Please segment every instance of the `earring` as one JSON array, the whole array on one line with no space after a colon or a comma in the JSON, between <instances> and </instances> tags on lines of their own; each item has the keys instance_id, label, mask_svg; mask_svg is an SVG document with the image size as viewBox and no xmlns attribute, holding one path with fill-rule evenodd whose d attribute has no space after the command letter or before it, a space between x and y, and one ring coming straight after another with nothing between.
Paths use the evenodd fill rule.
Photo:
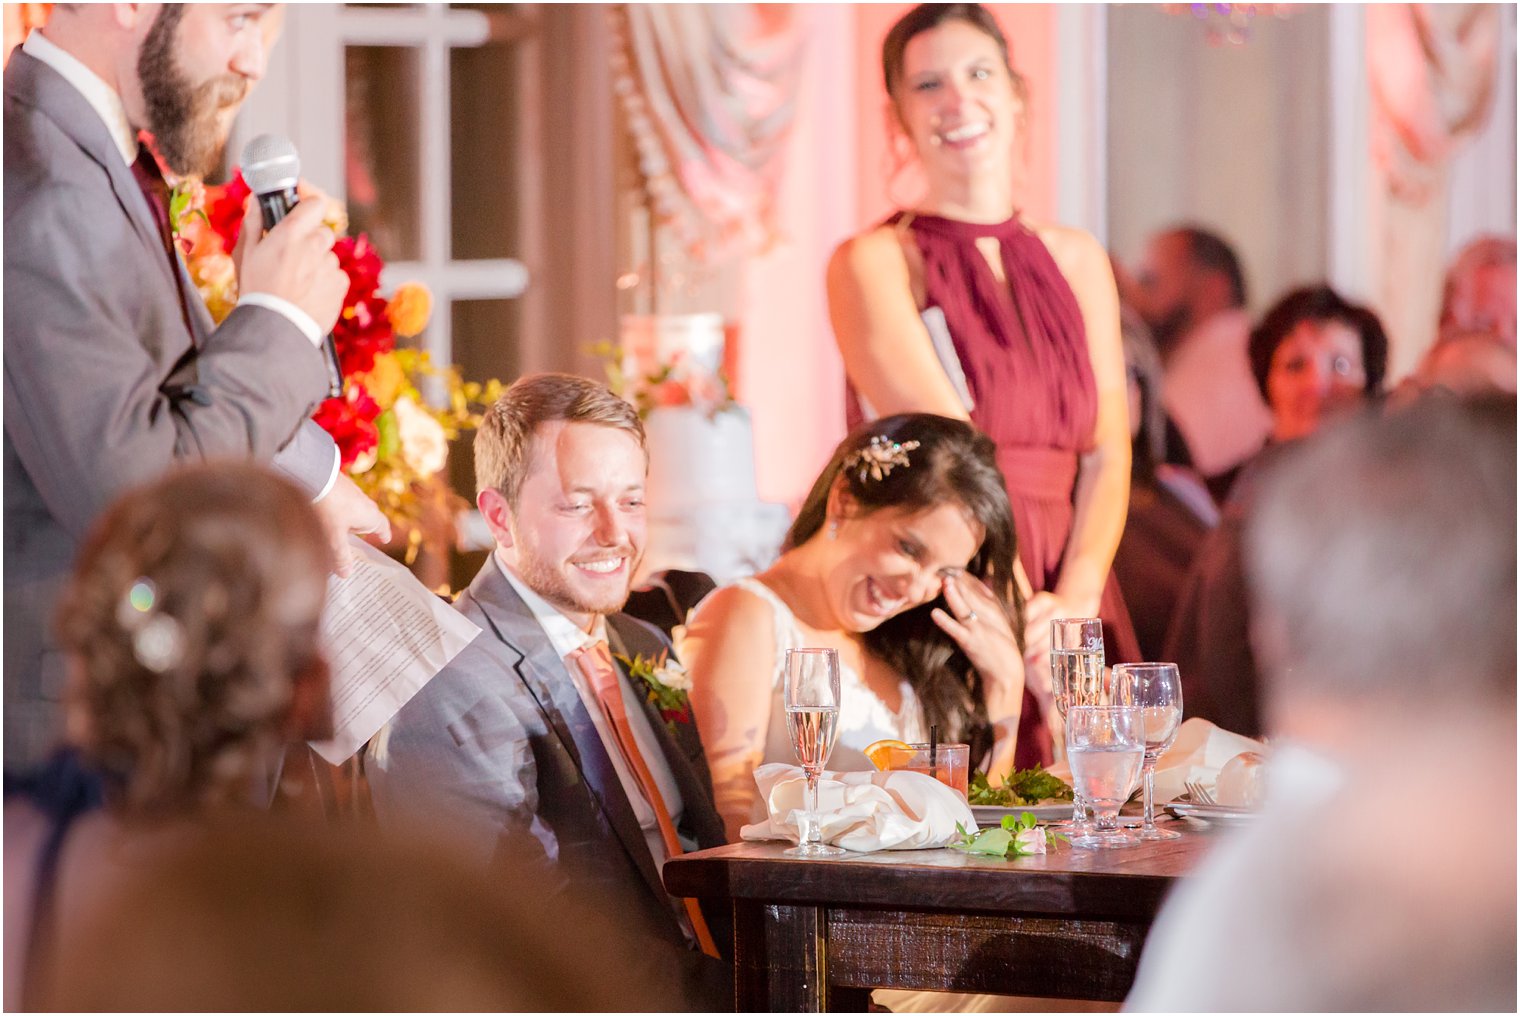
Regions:
<instances>
[{"instance_id":1,"label":"earring","mask_svg":"<svg viewBox=\"0 0 1520 1016\"><path fill-rule=\"evenodd\" d=\"M826 536L827 540L833 540L837 538L839 527L838 519L834 519L829 522L827 529Z\"/></svg>"}]
</instances>

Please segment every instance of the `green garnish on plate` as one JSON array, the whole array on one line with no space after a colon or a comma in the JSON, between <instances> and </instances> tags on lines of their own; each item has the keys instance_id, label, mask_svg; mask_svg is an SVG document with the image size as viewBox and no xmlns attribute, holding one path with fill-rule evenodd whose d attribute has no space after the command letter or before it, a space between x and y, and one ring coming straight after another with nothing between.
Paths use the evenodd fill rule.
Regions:
<instances>
[{"instance_id":1,"label":"green garnish on plate","mask_svg":"<svg viewBox=\"0 0 1520 1016\"><path fill-rule=\"evenodd\" d=\"M1073 795L1071 787L1063 781L1051 775L1040 765L1028 769L1014 770L1008 775L1001 787L991 787L986 773L979 771L974 772L968 784L968 804L975 806L1014 807L1030 806L1046 801L1072 801Z\"/></svg>"}]
</instances>

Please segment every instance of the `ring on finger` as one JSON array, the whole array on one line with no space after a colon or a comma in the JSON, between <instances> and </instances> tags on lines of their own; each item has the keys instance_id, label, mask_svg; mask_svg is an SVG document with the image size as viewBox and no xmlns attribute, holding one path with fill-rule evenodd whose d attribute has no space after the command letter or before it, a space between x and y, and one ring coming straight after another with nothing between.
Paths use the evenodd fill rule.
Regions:
<instances>
[{"instance_id":1,"label":"ring on finger","mask_svg":"<svg viewBox=\"0 0 1520 1016\"><path fill-rule=\"evenodd\" d=\"M974 610L967 613L963 620L963 623L968 624L976 622L977 618L977 614Z\"/></svg>"}]
</instances>

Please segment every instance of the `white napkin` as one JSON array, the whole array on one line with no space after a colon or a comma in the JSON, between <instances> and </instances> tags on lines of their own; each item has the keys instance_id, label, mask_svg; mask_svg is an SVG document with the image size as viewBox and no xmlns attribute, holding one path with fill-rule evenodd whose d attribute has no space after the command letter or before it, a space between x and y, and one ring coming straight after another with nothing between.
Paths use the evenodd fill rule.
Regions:
<instances>
[{"instance_id":1,"label":"white napkin","mask_svg":"<svg viewBox=\"0 0 1520 1016\"><path fill-rule=\"evenodd\" d=\"M1244 752L1255 752L1265 755L1270 751L1262 742L1225 730L1202 718L1194 717L1183 723L1173 744L1158 760L1155 772L1155 801L1159 806L1186 794L1185 780L1195 780L1213 789L1221 768L1232 759Z\"/></svg>"},{"instance_id":2,"label":"white napkin","mask_svg":"<svg viewBox=\"0 0 1520 1016\"><path fill-rule=\"evenodd\" d=\"M1158 807L1184 795L1186 791L1185 781L1195 780L1212 789L1215 785L1220 769L1231 759L1244 752L1269 753L1269 749L1261 742L1225 730L1202 718L1196 717L1184 721L1173 744L1158 760L1154 778L1154 800ZM1049 768L1051 773L1070 783L1070 766L1064 762Z\"/></svg>"},{"instance_id":3,"label":"white napkin","mask_svg":"<svg viewBox=\"0 0 1520 1016\"><path fill-rule=\"evenodd\" d=\"M825 772L818 782L818 816L822 841L858 852L892 849L920 849L944 847L958 838L957 822L970 833L978 829L969 806L959 794L928 774L904 771ZM747 841L772 840L800 841L799 824L805 805L805 778L799 766L773 762L756 768L755 779L767 808L767 820L741 828L741 838Z\"/></svg>"}]
</instances>

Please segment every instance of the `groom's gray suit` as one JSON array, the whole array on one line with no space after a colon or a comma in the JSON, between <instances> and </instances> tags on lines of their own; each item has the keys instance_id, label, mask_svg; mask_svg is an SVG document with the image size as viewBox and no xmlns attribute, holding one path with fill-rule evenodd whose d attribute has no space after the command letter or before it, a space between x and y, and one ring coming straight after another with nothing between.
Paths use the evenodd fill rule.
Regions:
<instances>
[{"instance_id":1,"label":"groom's gray suit","mask_svg":"<svg viewBox=\"0 0 1520 1016\"><path fill-rule=\"evenodd\" d=\"M454 605L483 632L401 710L367 757L366 769L377 818L388 824L404 819L442 821L480 857L573 889L609 914L632 936L653 939L646 956L663 977L679 979L687 1008L731 1007L728 967L691 950L626 794L563 662L536 618L491 558ZM713 805L711 784L696 727L689 719L667 726L656 708L646 701L646 713L685 804L679 833L704 848L725 843L723 824ZM670 647L658 630L624 614L607 616L608 638L614 655L656 657ZM702 909L721 951L731 955L732 918L725 902L703 900Z\"/></svg>"},{"instance_id":2,"label":"groom's gray suit","mask_svg":"<svg viewBox=\"0 0 1520 1016\"><path fill-rule=\"evenodd\" d=\"M4 75L4 759L7 767L39 758L59 730L58 702L63 669L52 631L52 614L82 537L107 504L124 490L157 477L177 462L226 455L272 461L314 495L325 488L335 463L332 441L306 417L326 392L321 354L293 323L278 312L245 304L216 327L177 259L171 264L148 201L102 118L70 81L21 49L14 51Z\"/></svg>"}]
</instances>

